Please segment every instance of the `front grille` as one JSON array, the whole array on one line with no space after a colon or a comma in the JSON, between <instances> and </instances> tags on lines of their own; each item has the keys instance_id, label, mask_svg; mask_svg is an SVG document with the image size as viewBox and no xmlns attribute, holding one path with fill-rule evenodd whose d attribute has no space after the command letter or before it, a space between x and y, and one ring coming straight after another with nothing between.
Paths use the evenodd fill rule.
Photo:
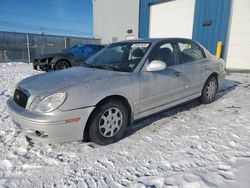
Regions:
<instances>
[{"instance_id":1,"label":"front grille","mask_svg":"<svg viewBox=\"0 0 250 188\"><path fill-rule=\"evenodd\" d=\"M18 89L16 89L14 93L14 101L20 106L24 108L25 108L27 103L28 97L27 95L20 90Z\"/></svg>"}]
</instances>

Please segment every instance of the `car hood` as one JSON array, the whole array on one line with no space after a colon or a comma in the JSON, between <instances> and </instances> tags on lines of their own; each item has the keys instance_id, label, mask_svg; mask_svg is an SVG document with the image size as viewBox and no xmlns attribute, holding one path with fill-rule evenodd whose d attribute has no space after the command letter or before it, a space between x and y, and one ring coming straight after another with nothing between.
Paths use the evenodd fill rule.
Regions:
<instances>
[{"instance_id":1,"label":"car hood","mask_svg":"<svg viewBox=\"0 0 250 188\"><path fill-rule=\"evenodd\" d=\"M73 86L71 85L80 84L86 84L87 87L94 84L95 81L101 80L108 79L111 77L120 75L128 73L125 73L112 71L99 69L95 69L83 67L74 67L67 69L53 72L45 73L29 77L21 81L17 86L19 88L26 91L31 94L46 95L53 93L53 92L63 90L63 88Z\"/></svg>"},{"instance_id":2,"label":"car hood","mask_svg":"<svg viewBox=\"0 0 250 188\"><path fill-rule=\"evenodd\" d=\"M67 52L59 52L55 53L52 53L44 54L37 58L35 59L42 59L52 57L62 56L69 55L73 55L71 53Z\"/></svg>"}]
</instances>

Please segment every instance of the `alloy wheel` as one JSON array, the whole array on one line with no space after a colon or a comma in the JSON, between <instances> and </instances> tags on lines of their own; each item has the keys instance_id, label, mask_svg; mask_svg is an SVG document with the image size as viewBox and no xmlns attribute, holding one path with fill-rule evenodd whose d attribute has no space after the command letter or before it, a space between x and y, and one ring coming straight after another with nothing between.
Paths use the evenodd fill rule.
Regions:
<instances>
[{"instance_id":1,"label":"alloy wheel","mask_svg":"<svg viewBox=\"0 0 250 188\"><path fill-rule=\"evenodd\" d=\"M216 90L216 84L212 79L208 84L206 94L208 99L212 99L214 97Z\"/></svg>"},{"instance_id":2,"label":"alloy wheel","mask_svg":"<svg viewBox=\"0 0 250 188\"><path fill-rule=\"evenodd\" d=\"M101 116L99 123L99 130L102 135L102 136L107 137L107 138L112 137L118 133L122 126L123 121L123 117L122 113L119 109L115 107L110 107L112 108L108 108Z\"/></svg>"}]
</instances>

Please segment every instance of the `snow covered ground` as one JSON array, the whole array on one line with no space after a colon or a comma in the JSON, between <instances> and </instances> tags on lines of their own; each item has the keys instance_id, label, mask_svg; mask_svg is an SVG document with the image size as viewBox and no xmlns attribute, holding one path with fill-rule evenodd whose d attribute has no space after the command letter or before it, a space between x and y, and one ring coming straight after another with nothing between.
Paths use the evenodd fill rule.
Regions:
<instances>
[{"instance_id":1,"label":"snow covered ground","mask_svg":"<svg viewBox=\"0 0 250 188\"><path fill-rule=\"evenodd\" d=\"M25 138L16 127L9 116L6 107L6 101L12 95L16 82L28 76L40 73L32 70L31 65L10 63L11 64L0 64L0 187L121 187L125 186L136 187L180 187L187 188L220 187L224 188L233 187L250 187L250 75L246 74L234 74L228 75L223 88L218 94L217 100L213 103L208 105L200 105L196 100L185 105L136 122L134 127L127 132L127 137L117 143L103 147L92 143L80 142L52 145L40 143L33 143Z\"/></svg>"}]
</instances>

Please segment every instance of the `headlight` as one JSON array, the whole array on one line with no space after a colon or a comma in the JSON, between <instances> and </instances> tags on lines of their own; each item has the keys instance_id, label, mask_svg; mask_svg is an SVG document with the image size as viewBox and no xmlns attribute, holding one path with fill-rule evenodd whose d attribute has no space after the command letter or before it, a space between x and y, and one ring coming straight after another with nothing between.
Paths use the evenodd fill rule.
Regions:
<instances>
[{"instance_id":1,"label":"headlight","mask_svg":"<svg viewBox=\"0 0 250 188\"><path fill-rule=\"evenodd\" d=\"M42 100L41 99L40 97L36 97L33 101L30 108L31 111L39 112L43 113L47 113L55 110L61 106L64 102L67 96L67 94L65 93L57 93L52 95L51 95L47 97Z\"/></svg>"}]
</instances>

